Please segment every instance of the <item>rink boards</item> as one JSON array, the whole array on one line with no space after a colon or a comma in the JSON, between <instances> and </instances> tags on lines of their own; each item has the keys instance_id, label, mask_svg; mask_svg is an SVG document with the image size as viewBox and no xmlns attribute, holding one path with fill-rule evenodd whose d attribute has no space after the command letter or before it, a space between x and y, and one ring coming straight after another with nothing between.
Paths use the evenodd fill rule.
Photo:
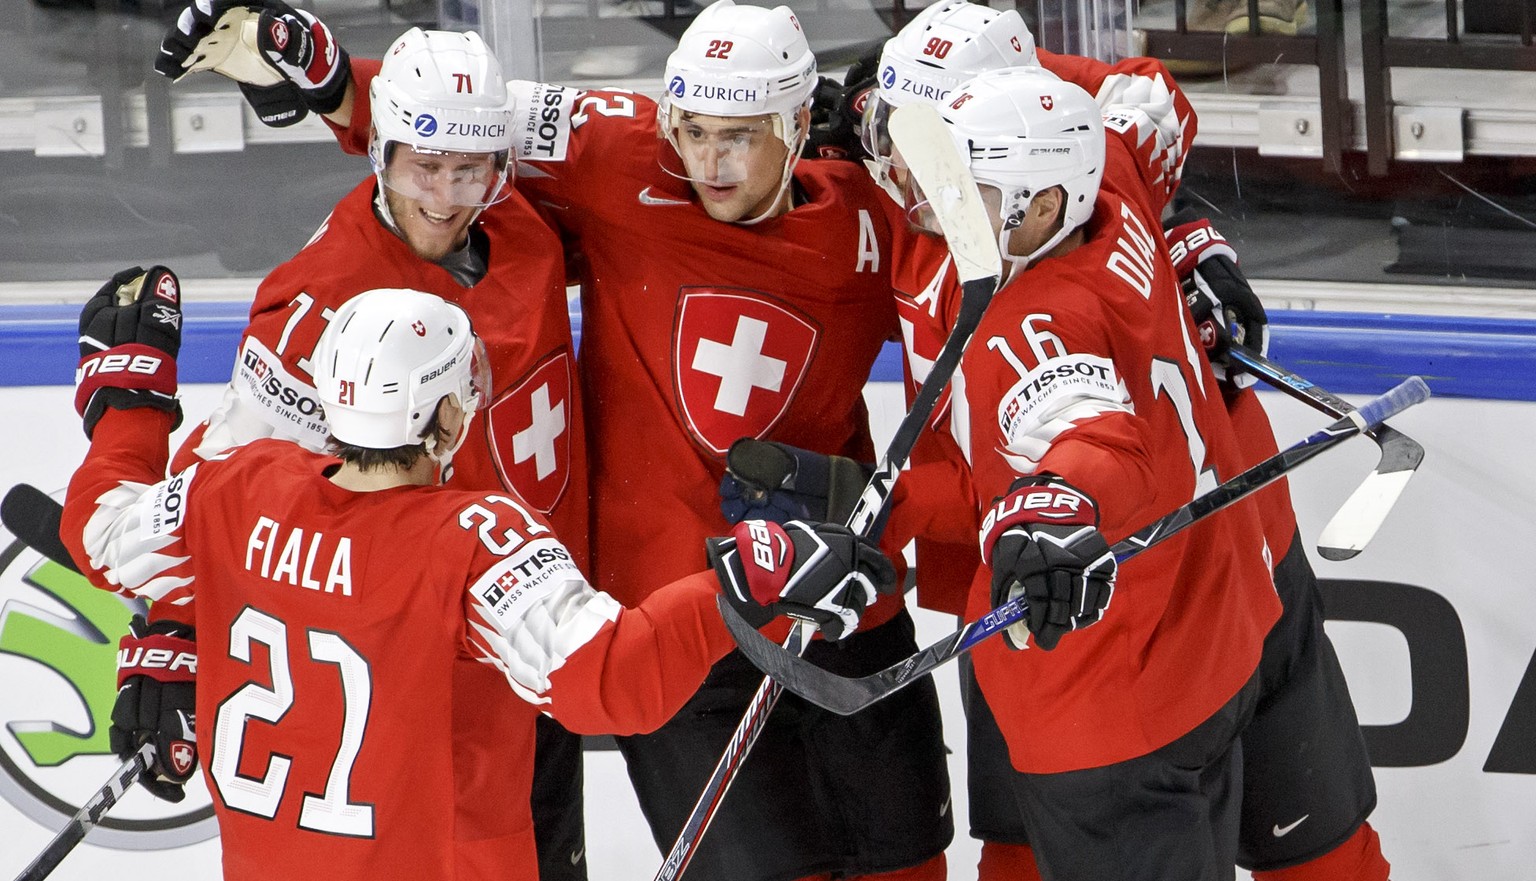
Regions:
<instances>
[{"instance_id":1,"label":"rink boards","mask_svg":"<svg viewBox=\"0 0 1536 881\"><path fill-rule=\"evenodd\" d=\"M1371 546L1352 561L1313 560L1331 605L1329 629L1346 670L1377 771L1381 805L1373 817L1398 881L1525 878L1536 851L1536 578L1525 554L1536 542L1536 322L1310 312L1275 312L1272 358L1320 385L1358 401L1409 374L1423 375L1437 396L1392 423L1426 447L1425 461ZM11 877L45 845L54 827L116 767L106 750L105 724L112 700L113 650L129 609L0 534L0 830L0 877ZM0 491L20 481L60 491L86 448L71 403L76 309L62 306L0 306L0 401L9 422ZM201 785L185 803L168 809L137 791L112 813L110 824L68 859L55 878L215 877L218 850ZM588 773L592 881L650 877L655 851L634 813L595 814L629 797L609 754ZM225 378L247 307L241 303L191 305L181 367L188 415L205 413ZM1374 445L1358 439L1302 468L1291 483L1300 522L1308 543L1377 459ZM877 432L889 433L900 416L899 353L888 346L867 389ZM1282 446L1323 425L1327 418L1277 394L1263 395ZM964 748L950 670L940 680L956 771ZM952 848L951 877L974 878L974 848L964 839ZM930 615L919 622L932 639L952 623Z\"/></svg>"}]
</instances>

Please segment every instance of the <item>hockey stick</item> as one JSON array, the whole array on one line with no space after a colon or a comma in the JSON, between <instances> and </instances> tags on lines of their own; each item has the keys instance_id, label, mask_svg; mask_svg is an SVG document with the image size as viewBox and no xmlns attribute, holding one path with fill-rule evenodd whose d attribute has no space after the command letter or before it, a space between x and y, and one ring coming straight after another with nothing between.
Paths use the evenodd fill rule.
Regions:
<instances>
[{"instance_id":1,"label":"hockey stick","mask_svg":"<svg viewBox=\"0 0 1536 881\"><path fill-rule=\"evenodd\" d=\"M1329 561L1347 560L1358 554L1373 537L1405 488L1425 454L1419 442L1385 424L1365 432L1380 446L1381 456L1375 468L1336 512L1319 536L1317 549L1320 556ZM1341 417L1355 409L1351 404L1259 354L1234 345L1227 356L1246 371L1285 393L1335 417Z\"/></svg>"},{"instance_id":2,"label":"hockey stick","mask_svg":"<svg viewBox=\"0 0 1536 881\"><path fill-rule=\"evenodd\" d=\"M154 758L154 744L146 741L79 810L34 860L16 877L16 881L40 881L48 876L60 863L122 798L126 790L140 779L147 771Z\"/></svg>"},{"instance_id":3,"label":"hockey stick","mask_svg":"<svg viewBox=\"0 0 1536 881\"><path fill-rule=\"evenodd\" d=\"M961 304L956 322L911 407L849 516L847 525L862 536L877 537L894 482L954 372L1000 281L1001 261L989 219L976 186L936 109L925 105L907 105L893 112L890 123L891 134L911 173L929 197L962 284ZM678 836L655 877L656 881L672 881L682 875L750 749L755 743L784 688L771 678L763 679ZM804 652L815 629L812 623L798 620L783 645L774 648L797 658Z\"/></svg>"},{"instance_id":4,"label":"hockey stick","mask_svg":"<svg viewBox=\"0 0 1536 881\"><path fill-rule=\"evenodd\" d=\"M0 501L0 523L22 542L43 554L47 558L76 572L80 571L60 537L62 504L38 488L29 484L18 484L10 489Z\"/></svg>"},{"instance_id":5,"label":"hockey stick","mask_svg":"<svg viewBox=\"0 0 1536 881\"><path fill-rule=\"evenodd\" d=\"M1028 606L1020 597L998 607L944 639L874 674L853 678L841 677L785 652L747 625L726 602L718 601L728 628L748 659L791 692L834 713L850 715L887 696L1026 616ZM1110 548L1120 563L1217 511L1253 493L1318 454L1428 398L1429 389L1416 375L1351 413L1141 529Z\"/></svg>"}]
</instances>

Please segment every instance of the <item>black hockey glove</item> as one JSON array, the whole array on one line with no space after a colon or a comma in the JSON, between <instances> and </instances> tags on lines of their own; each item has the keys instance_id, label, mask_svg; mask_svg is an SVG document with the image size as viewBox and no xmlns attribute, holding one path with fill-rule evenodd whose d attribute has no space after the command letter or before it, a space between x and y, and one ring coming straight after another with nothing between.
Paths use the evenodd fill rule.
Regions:
<instances>
[{"instance_id":1,"label":"black hockey glove","mask_svg":"<svg viewBox=\"0 0 1536 881\"><path fill-rule=\"evenodd\" d=\"M306 109L323 115L339 108L351 78L349 59L328 27L311 13L293 8L281 0L196 0L181 12L176 24L164 36L154 67L162 74L177 79L194 70L212 69L241 84L242 91L265 124L286 127L301 120Z\"/></svg>"},{"instance_id":2,"label":"black hockey glove","mask_svg":"<svg viewBox=\"0 0 1536 881\"><path fill-rule=\"evenodd\" d=\"M981 526L982 559L992 567L991 600L994 608L1023 594L1030 608L1024 620L1007 628L1005 638L1013 649L1024 649L1031 633L1040 649L1052 650L1064 633L1096 623L1111 601L1118 565L1098 527L1098 514L1093 499L1055 476L1033 476L1016 479L1005 496L995 499Z\"/></svg>"},{"instance_id":3,"label":"black hockey glove","mask_svg":"<svg viewBox=\"0 0 1536 881\"><path fill-rule=\"evenodd\" d=\"M719 489L722 513L732 525L750 518L782 523L792 520L846 522L866 484L873 469L845 457L826 455L783 444L751 438L741 438L734 442L726 455L727 470Z\"/></svg>"},{"instance_id":4,"label":"black hockey glove","mask_svg":"<svg viewBox=\"0 0 1536 881\"><path fill-rule=\"evenodd\" d=\"M155 743L155 761L141 783L155 797L174 803L184 799L184 785L196 769L195 701L196 650L193 628L171 620L148 624L143 616L135 615L130 625L131 633L121 639L118 656L118 692L108 736L114 753L125 760L146 742Z\"/></svg>"},{"instance_id":5,"label":"black hockey glove","mask_svg":"<svg viewBox=\"0 0 1536 881\"><path fill-rule=\"evenodd\" d=\"M822 76L814 94L809 133L802 151L802 157L859 161L867 156L861 144L861 122L864 106L876 84L875 78L881 47L876 47L851 66L841 85Z\"/></svg>"},{"instance_id":6,"label":"black hockey glove","mask_svg":"<svg viewBox=\"0 0 1536 881\"><path fill-rule=\"evenodd\" d=\"M85 304L79 319L79 349L81 356L76 375L76 411L82 416L85 433L89 438L106 408L124 409L151 407L174 413L177 426L182 418L177 393L176 358L180 348L182 317L179 282L168 268L154 265L147 271L137 266L118 272Z\"/></svg>"},{"instance_id":7,"label":"black hockey glove","mask_svg":"<svg viewBox=\"0 0 1536 881\"><path fill-rule=\"evenodd\" d=\"M1269 333L1267 313L1239 268L1236 254L1226 239L1205 219L1185 210L1171 218L1164 229L1171 256L1203 347L1218 379L1240 389L1251 385L1257 380L1241 370L1229 370L1226 354L1230 345L1240 345L1264 355L1268 353Z\"/></svg>"},{"instance_id":8,"label":"black hockey glove","mask_svg":"<svg viewBox=\"0 0 1536 881\"><path fill-rule=\"evenodd\" d=\"M748 623L760 628L782 614L815 622L825 639L840 640L855 631L864 610L876 600L878 594L895 590L895 568L874 544L838 524L791 521L782 525L762 520L751 520L736 524L731 537L708 539L706 551L729 603Z\"/></svg>"}]
</instances>

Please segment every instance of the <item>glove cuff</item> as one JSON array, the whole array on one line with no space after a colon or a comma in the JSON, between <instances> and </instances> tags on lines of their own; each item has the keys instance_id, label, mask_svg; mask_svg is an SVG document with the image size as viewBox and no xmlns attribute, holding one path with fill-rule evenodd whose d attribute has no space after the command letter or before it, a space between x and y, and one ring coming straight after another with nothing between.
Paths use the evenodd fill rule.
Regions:
<instances>
[{"instance_id":1,"label":"glove cuff","mask_svg":"<svg viewBox=\"0 0 1536 881\"><path fill-rule=\"evenodd\" d=\"M990 564L992 550L1003 533L1016 525L1080 526L1087 525L1097 527L1099 520L1097 508L1092 498L1053 474L1022 477L1014 481L1006 495L995 500L983 519L980 530L980 547L983 563Z\"/></svg>"},{"instance_id":2,"label":"glove cuff","mask_svg":"<svg viewBox=\"0 0 1536 881\"><path fill-rule=\"evenodd\" d=\"M187 638L163 634L154 633L144 636L125 635L120 641L118 655L118 688L122 687L129 678L136 676L146 676L161 683L194 683L196 676L197 651L195 642Z\"/></svg>"},{"instance_id":3,"label":"glove cuff","mask_svg":"<svg viewBox=\"0 0 1536 881\"><path fill-rule=\"evenodd\" d=\"M300 89L300 95L308 109L322 116L336 111L341 105L345 97L347 86L352 82L352 77L349 54L337 43L336 50L335 70L328 81L312 89Z\"/></svg>"}]
</instances>

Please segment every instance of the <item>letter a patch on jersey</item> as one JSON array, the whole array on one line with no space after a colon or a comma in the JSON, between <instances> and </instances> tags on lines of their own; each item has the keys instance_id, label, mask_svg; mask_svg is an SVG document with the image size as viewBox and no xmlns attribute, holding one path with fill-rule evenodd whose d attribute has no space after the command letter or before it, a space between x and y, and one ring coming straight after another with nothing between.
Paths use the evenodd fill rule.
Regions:
<instances>
[{"instance_id":1,"label":"letter a patch on jersey","mask_svg":"<svg viewBox=\"0 0 1536 881\"><path fill-rule=\"evenodd\" d=\"M808 370L819 341L820 328L809 316L762 293L741 289L682 288L674 329L674 377L677 397L689 428L697 441L717 455L723 456L733 441L744 436L762 437L783 416Z\"/></svg>"},{"instance_id":2,"label":"letter a patch on jersey","mask_svg":"<svg viewBox=\"0 0 1536 881\"><path fill-rule=\"evenodd\" d=\"M502 394L488 410L493 455L499 476L530 505L545 514L551 512L563 494L569 478L572 410L571 362L567 352L563 349L551 354L510 389Z\"/></svg>"}]
</instances>

